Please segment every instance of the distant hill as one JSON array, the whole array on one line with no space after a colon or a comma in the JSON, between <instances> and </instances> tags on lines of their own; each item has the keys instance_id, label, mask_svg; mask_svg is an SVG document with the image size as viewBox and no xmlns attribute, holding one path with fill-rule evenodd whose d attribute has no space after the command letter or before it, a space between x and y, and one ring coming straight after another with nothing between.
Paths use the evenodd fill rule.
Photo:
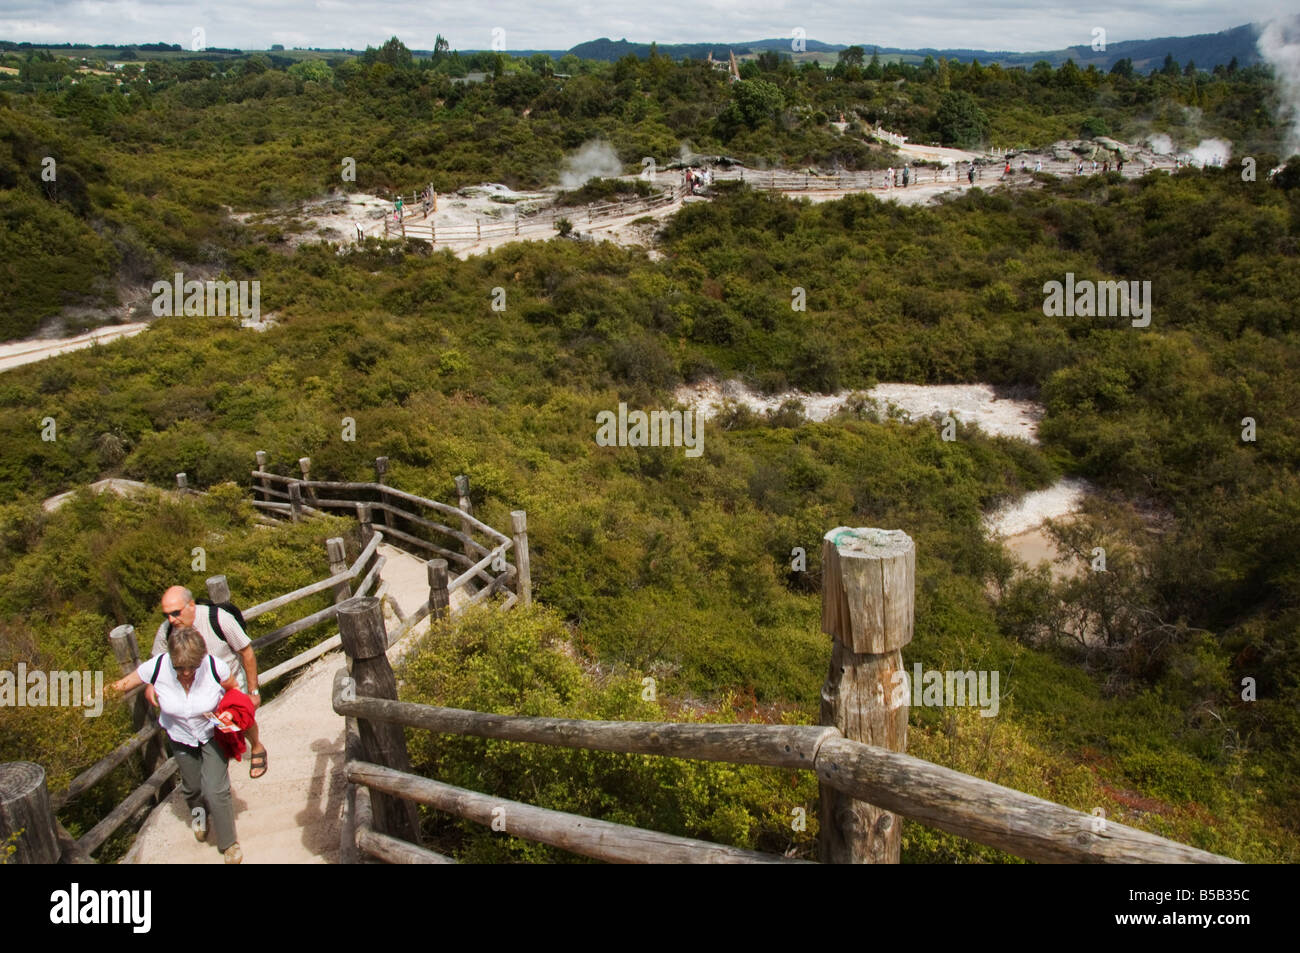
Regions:
<instances>
[{"instance_id":1,"label":"distant hill","mask_svg":"<svg viewBox=\"0 0 1300 953\"><path fill-rule=\"evenodd\" d=\"M1087 44L1053 51L1024 52L965 49L903 48L886 47L864 42L858 44L870 53L874 48L883 57L920 61L927 55L968 62L977 58L983 64L998 63L1005 66L1029 66L1043 59L1055 67L1072 58L1079 66L1096 65L1098 69L1107 70L1120 59L1131 58L1135 69L1145 72L1162 65L1167 54L1184 65L1191 59L1199 68L1208 69L1220 64L1227 65L1235 56L1240 66L1248 66L1260 61L1255 44L1261 28L1254 24L1246 24L1213 34L1108 42L1104 52L1095 51ZM705 58L711 51L715 59L725 59L730 51L739 56L770 50L791 53L791 38L776 38L750 41L683 44L658 44L657 53L675 58ZM583 59L615 61L630 54L648 58L651 44L601 38L577 45L567 51ZM846 44L829 44L807 38L805 42L806 53L835 53L846 48Z\"/></svg>"},{"instance_id":2,"label":"distant hill","mask_svg":"<svg viewBox=\"0 0 1300 953\"><path fill-rule=\"evenodd\" d=\"M657 53L678 60L685 58L704 59L711 51L715 59L726 59L730 51L738 56L770 50L789 53L791 49L791 38L782 38L728 43L710 42L687 44L657 44ZM631 54L644 58L649 57L650 43L633 43L623 39L614 42L607 37L576 45L567 52L584 59L615 61ZM835 52L846 47L842 45L832 45L813 40L806 40L807 52Z\"/></svg>"}]
</instances>

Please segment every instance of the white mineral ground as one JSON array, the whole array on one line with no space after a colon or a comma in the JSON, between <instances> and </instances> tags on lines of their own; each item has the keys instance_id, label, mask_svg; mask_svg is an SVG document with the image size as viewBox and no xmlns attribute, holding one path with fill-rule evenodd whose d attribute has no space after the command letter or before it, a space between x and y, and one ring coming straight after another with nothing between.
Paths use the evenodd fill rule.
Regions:
<instances>
[{"instance_id":1,"label":"white mineral ground","mask_svg":"<svg viewBox=\"0 0 1300 953\"><path fill-rule=\"evenodd\" d=\"M866 392L843 391L835 394L810 394L793 390L773 395L759 394L737 381L707 381L679 387L674 396L679 403L699 409L706 419L715 416L728 399L759 413L774 411L789 399L802 402L807 419L823 422L841 410L856 393L874 400L882 413L894 406L907 421L949 414L964 424L970 424L989 434L1037 442L1037 426L1044 409L1034 402L1000 397L990 385L918 385L894 383L880 384ZM1058 553L1042 526L1047 519L1063 520L1078 510L1091 488L1085 481L1066 477L1049 488L1031 492L983 517L988 536L1000 539L1010 552L1029 565L1052 562Z\"/></svg>"}]
</instances>

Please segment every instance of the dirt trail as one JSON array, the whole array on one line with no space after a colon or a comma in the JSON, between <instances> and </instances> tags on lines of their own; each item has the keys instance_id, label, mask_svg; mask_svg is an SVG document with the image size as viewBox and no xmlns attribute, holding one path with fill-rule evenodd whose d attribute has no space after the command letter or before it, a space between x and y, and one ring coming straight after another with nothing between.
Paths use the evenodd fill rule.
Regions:
<instances>
[{"instance_id":1,"label":"dirt trail","mask_svg":"<svg viewBox=\"0 0 1300 953\"><path fill-rule=\"evenodd\" d=\"M58 339L29 339L0 344L0 372L60 354L139 334L148 326L148 322L136 322L131 324L104 326L74 337Z\"/></svg>"},{"instance_id":2,"label":"dirt trail","mask_svg":"<svg viewBox=\"0 0 1300 953\"><path fill-rule=\"evenodd\" d=\"M332 710L331 694L334 674L344 663L343 653L335 651L315 662L286 690L259 710L258 720L269 756L267 775L253 781L248 776L248 760L229 763L237 832L246 864L335 863L338 859L340 819L344 787L342 775L344 719ZM196 842L189 828L189 814L181 797L178 788L150 814L123 863L220 864L224 860L214 844ZM423 561L385 544L379 550L388 560L382 572L390 596L409 617L428 599L427 572ZM427 620L389 650L389 658L395 661L428 630ZM461 590L453 594L452 607L456 611L468 598ZM386 622L390 630L398 623L385 607Z\"/></svg>"}]
</instances>

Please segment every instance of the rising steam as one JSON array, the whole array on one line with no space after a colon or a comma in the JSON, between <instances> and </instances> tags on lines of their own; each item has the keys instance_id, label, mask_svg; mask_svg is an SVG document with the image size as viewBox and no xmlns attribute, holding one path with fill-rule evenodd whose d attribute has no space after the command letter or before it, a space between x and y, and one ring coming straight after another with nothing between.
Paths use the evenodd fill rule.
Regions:
<instances>
[{"instance_id":1,"label":"rising steam","mask_svg":"<svg viewBox=\"0 0 1300 953\"><path fill-rule=\"evenodd\" d=\"M566 159L560 177L561 186L566 189L572 189L580 187L592 178L603 177L616 177L622 174L622 166L615 152L609 144L601 140L591 140L584 144Z\"/></svg>"},{"instance_id":2,"label":"rising steam","mask_svg":"<svg viewBox=\"0 0 1300 953\"><path fill-rule=\"evenodd\" d=\"M1257 42L1257 47L1261 55L1273 68L1276 78L1281 105L1278 118L1286 127L1286 134L1283 146L1283 158L1300 152L1300 15L1286 19L1272 20L1262 32Z\"/></svg>"}]
</instances>

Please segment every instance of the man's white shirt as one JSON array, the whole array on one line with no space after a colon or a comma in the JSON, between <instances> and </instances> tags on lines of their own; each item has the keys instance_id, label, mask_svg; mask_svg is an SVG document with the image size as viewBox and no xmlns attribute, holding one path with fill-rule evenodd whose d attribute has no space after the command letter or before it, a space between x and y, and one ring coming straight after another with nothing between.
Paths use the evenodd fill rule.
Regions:
<instances>
[{"instance_id":1,"label":"man's white shirt","mask_svg":"<svg viewBox=\"0 0 1300 953\"><path fill-rule=\"evenodd\" d=\"M194 680L188 693L180 683L168 654L146 660L135 672L148 684L157 666L159 677L153 682L158 698L160 710L159 723L174 742L194 747L211 739L215 727L205 718L205 713L215 711L226 691L219 682L230 677L230 666L218 659L210 663L211 656L204 657L196 671ZM219 678L213 678L213 665Z\"/></svg>"}]
</instances>

